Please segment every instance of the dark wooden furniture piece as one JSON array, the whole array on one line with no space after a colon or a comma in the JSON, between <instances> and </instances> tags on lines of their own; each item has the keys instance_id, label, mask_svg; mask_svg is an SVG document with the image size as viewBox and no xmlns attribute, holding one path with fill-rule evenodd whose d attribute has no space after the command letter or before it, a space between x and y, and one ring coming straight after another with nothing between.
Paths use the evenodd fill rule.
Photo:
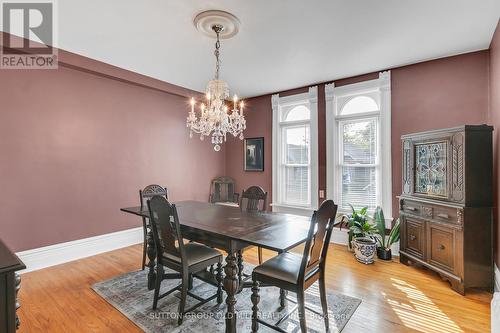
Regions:
<instances>
[{"instance_id":1,"label":"dark wooden furniture piece","mask_svg":"<svg viewBox=\"0 0 500 333\"><path fill-rule=\"evenodd\" d=\"M239 199L239 194L235 192L235 187L234 180L231 178L226 176L222 176L213 179L211 185L210 193L209 202L212 203L233 204L233 206L237 206Z\"/></svg>"},{"instance_id":2,"label":"dark wooden furniture piece","mask_svg":"<svg viewBox=\"0 0 500 333\"><path fill-rule=\"evenodd\" d=\"M479 287L491 289L493 285L492 228L492 167L493 163L492 146L492 127L484 125L467 125L459 127L413 134L402 136L403 158L402 194L399 198L401 225L401 240L400 261L405 264L412 262L428 267L450 282L453 289L463 295L467 287Z\"/></svg>"},{"instance_id":3,"label":"dark wooden furniture piece","mask_svg":"<svg viewBox=\"0 0 500 333\"><path fill-rule=\"evenodd\" d=\"M227 294L226 301L227 306L226 321L226 332L236 333L235 296L240 289L239 271L244 267L241 260L238 264L236 256L239 251L251 246L257 246L281 253L289 250L303 243L307 238L310 222L306 217L266 212L242 211L236 207L223 206L193 201L181 201L176 204L182 234L184 238L226 251L227 253L223 286ZM148 243L148 257L150 261L148 275L148 287L151 291L154 287L155 273L154 265L156 249ZM149 212L138 207L121 208L121 211L149 218ZM195 275L199 276L209 272L199 272ZM285 296L282 292L282 302Z\"/></svg>"},{"instance_id":4,"label":"dark wooden furniture piece","mask_svg":"<svg viewBox=\"0 0 500 333\"><path fill-rule=\"evenodd\" d=\"M337 209L337 207L331 199L323 202L318 210L313 213L305 248L302 256L286 252L275 257L256 267L251 274L253 283L251 300L253 305L252 310L252 332L257 332L261 323L275 330L286 333L286 331L277 326L298 309L301 332L306 333L305 302L305 290L311 286L314 282L319 281L319 287L322 309L322 313L309 309L324 318L325 331L329 332L329 324L325 280L325 272L326 258ZM285 290L295 292L297 296L297 304L292 310L273 325L258 317L258 304L260 300L259 292L260 282L267 286L275 286Z\"/></svg>"},{"instance_id":5,"label":"dark wooden furniture piece","mask_svg":"<svg viewBox=\"0 0 500 333\"><path fill-rule=\"evenodd\" d=\"M240 200L240 209L248 211L266 211L267 207L267 200L268 192L264 191L261 186L252 186L247 189L242 191L242 194ZM259 264L262 264L263 258L262 248L258 246L258 256Z\"/></svg>"},{"instance_id":6,"label":"dark wooden furniture piece","mask_svg":"<svg viewBox=\"0 0 500 333\"><path fill-rule=\"evenodd\" d=\"M171 204L162 196L154 196L148 203L149 210L151 219L150 219L156 250L156 276L153 306L154 311L157 307L158 300L168 295L177 290L181 290L181 299L179 305L178 316L178 325L182 324L183 318L186 313L191 312L198 307L217 297L218 304L222 304L222 256L220 252L216 250L201 244L193 243L184 244L184 240L181 231L176 206ZM205 299L189 291L191 274L204 270L213 265L217 265L217 293L212 296ZM160 287L163 279L182 279L181 284L160 295ZM185 306L188 295L198 300L199 302L186 310ZM179 273L164 273L164 267L167 267Z\"/></svg>"},{"instance_id":7,"label":"dark wooden furniture piece","mask_svg":"<svg viewBox=\"0 0 500 333\"><path fill-rule=\"evenodd\" d=\"M140 201L141 209L147 210L147 201L154 196L159 195L164 197L168 200L168 192L167 187L163 187L155 184L147 185L143 190L139 190L139 197ZM144 238L143 245L142 270L145 269L147 249L148 237L147 238L148 233L148 229L150 227L146 218L142 216Z\"/></svg>"},{"instance_id":8,"label":"dark wooden furniture piece","mask_svg":"<svg viewBox=\"0 0 500 333\"><path fill-rule=\"evenodd\" d=\"M17 296L20 286L21 279L16 271L17 271L27 268L24 264L14 253L10 251L4 243L0 239L0 332L5 333L12 333L16 331L20 324L20 321L15 311L20 307Z\"/></svg>"}]
</instances>

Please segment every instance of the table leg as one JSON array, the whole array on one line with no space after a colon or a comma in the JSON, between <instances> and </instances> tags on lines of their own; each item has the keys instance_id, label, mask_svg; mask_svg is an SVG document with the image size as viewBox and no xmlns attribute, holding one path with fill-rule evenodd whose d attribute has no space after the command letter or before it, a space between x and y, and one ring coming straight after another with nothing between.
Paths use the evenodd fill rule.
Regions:
<instances>
[{"instance_id":1,"label":"table leg","mask_svg":"<svg viewBox=\"0 0 500 333\"><path fill-rule=\"evenodd\" d=\"M239 291L238 269L236 257L233 248L228 253L226 260L226 264L224 268L225 272L224 283L224 288L227 294L226 302L227 306L227 312L225 317L226 323L226 333L236 333L236 318L235 309L236 301L235 294Z\"/></svg>"},{"instance_id":2,"label":"table leg","mask_svg":"<svg viewBox=\"0 0 500 333\"><path fill-rule=\"evenodd\" d=\"M243 261L242 250L240 250L237 252L237 256L238 274L238 278L239 286L241 286L243 281Z\"/></svg>"},{"instance_id":3,"label":"table leg","mask_svg":"<svg viewBox=\"0 0 500 333\"><path fill-rule=\"evenodd\" d=\"M147 254L149 261L147 265L148 267L148 277L147 282L148 286L148 290L153 290L155 285L156 276L155 267L155 263L156 251L154 243L154 239L151 228L148 228L147 239L147 243L148 247L147 250Z\"/></svg>"},{"instance_id":4,"label":"table leg","mask_svg":"<svg viewBox=\"0 0 500 333\"><path fill-rule=\"evenodd\" d=\"M281 308L285 308L287 305L287 298L286 300L287 295L287 291L283 289L280 289L280 306Z\"/></svg>"}]
</instances>

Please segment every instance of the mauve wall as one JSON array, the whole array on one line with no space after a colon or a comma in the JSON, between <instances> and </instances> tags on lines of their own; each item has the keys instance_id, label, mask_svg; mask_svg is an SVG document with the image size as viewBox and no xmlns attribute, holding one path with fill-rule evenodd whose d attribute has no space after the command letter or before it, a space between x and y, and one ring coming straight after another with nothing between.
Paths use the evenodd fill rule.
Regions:
<instances>
[{"instance_id":1,"label":"mauve wall","mask_svg":"<svg viewBox=\"0 0 500 333\"><path fill-rule=\"evenodd\" d=\"M398 207L396 196L401 193L401 152L400 137L404 134L427 130L457 126L463 124L482 124L487 122L488 106L488 73L489 51L481 51L392 69L392 155L393 215L397 217ZM260 136L265 137L265 172L243 172L243 142L232 139L226 146L226 174L235 178L238 191L256 183L271 192L272 186L271 152L272 146L272 123L271 94L247 100L247 137ZM326 156L324 84L319 84L318 110L319 114L319 190L326 190ZM335 81L336 86L377 78L379 73L370 74ZM307 91L307 87L279 93L282 96Z\"/></svg>"},{"instance_id":2,"label":"mauve wall","mask_svg":"<svg viewBox=\"0 0 500 333\"><path fill-rule=\"evenodd\" d=\"M2 187L0 194L0 237L15 251L19 251L141 226L140 219L120 212L118 208L138 204L138 189L152 183L168 185L172 200L194 199L206 201L208 197L210 179L224 173L224 151L214 152L209 143L189 138L185 123L188 107L187 98L167 92L191 94L187 90L173 86L101 63L70 54L65 56L72 63L57 70L2 70L0 76L0 157L0 176Z\"/></svg>"},{"instance_id":3,"label":"mauve wall","mask_svg":"<svg viewBox=\"0 0 500 333\"><path fill-rule=\"evenodd\" d=\"M500 213L499 209L500 205L500 193L499 170L500 166L499 162L500 144L500 135L498 134L500 127L500 22L497 26L490 48L490 123L495 126L494 137L494 165L495 197L494 201L496 204L494 215L496 226L496 248L495 255L497 266L500 266L500 227L499 223L500 219Z\"/></svg>"}]
</instances>

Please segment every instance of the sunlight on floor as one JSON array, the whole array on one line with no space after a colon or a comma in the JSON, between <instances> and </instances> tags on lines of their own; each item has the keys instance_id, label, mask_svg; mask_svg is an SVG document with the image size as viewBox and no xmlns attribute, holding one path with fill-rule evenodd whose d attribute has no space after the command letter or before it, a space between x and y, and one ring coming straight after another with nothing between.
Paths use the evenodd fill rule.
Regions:
<instances>
[{"instance_id":1,"label":"sunlight on floor","mask_svg":"<svg viewBox=\"0 0 500 333\"><path fill-rule=\"evenodd\" d=\"M391 278L393 286L406 295L408 303L403 303L390 299L386 293L381 293L388 303L406 327L422 332L435 332L439 333L456 332L464 332L459 326L444 313L422 292L412 285L398 279Z\"/></svg>"}]
</instances>

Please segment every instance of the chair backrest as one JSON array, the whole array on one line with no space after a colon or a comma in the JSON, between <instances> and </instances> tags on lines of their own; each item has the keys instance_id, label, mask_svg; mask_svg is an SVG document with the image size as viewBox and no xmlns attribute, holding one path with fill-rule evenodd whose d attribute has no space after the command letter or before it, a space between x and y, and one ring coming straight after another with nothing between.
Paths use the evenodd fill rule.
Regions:
<instances>
[{"instance_id":1,"label":"chair backrest","mask_svg":"<svg viewBox=\"0 0 500 333\"><path fill-rule=\"evenodd\" d=\"M332 200L327 200L323 202L318 210L314 212L312 218L307 240L305 246L299 276L299 281L304 279L305 275L312 270L319 268L320 269L324 268L332 231L337 211L337 207Z\"/></svg>"},{"instance_id":2,"label":"chair backrest","mask_svg":"<svg viewBox=\"0 0 500 333\"><path fill-rule=\"evenodd\" d=\"M240 202L240 209L248 211L265 211L267 203L267 197L268 193L264 191L262 187L258 186L252 186L242 192ZM260 208L259 205L262 201L262 205Z\"/></svg>"},{"instance_id":3,"label":"chair backrest","mask_svg":"<svg viewBox=\"0 0 500 333\"><path fill-rule=\"evenodd\" d=\"M147 201L151 199L153 197L157 195L165 197L165 199L168 199L168 192L167 188L156 184L152 184L147 186L143 189L139 191L141 210L145 209L149 206L147 206Z\"/></svg>"},{"instance_id":4,"label":"chair backrest","mask_svg":"<svg viewBox=\"0 0 500 333\"><path fill-rule=\"evenodd\" d=\"M175 204L170 204L167 199L157 194L147 201L149 211L157 258L159 260L164 257L169 258L175 257L180 259L182 263L187 262L183 259L185 258L184 245L179 221Z\"/></svg>"},{"instance_id":5,"label":"chair backrest","mask_svg":"<svg viewBox=\"0 0 500 333\"><path fill-rule=\"evenodd\" d=\"M221 176L216 178L212 180L211 189L210 202L214 203L217 202L234 202L234 190L235 188L233 179L229 177L225 176Z\"/></svg>"}]
</instances>

